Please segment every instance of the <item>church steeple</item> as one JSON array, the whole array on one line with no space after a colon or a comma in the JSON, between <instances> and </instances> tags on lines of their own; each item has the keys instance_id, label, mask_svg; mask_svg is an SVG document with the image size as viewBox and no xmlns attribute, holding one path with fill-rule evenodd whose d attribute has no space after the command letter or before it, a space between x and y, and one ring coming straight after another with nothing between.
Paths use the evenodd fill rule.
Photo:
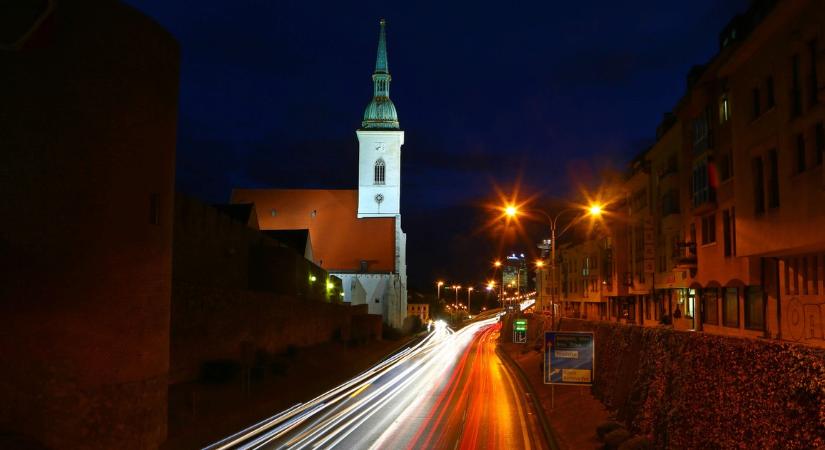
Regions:
<instances>
[{"instance_id":1,"label":"church steeple","mask_svg":"<svg viewBox=\"0 0 825 450\"><path fill-rule=\"evenodd\" d=\"M399 129L399 124L396 109L389 97L389 87L391 79L388 68L385 27L386 23L385 19L380 19L380 28L375 70L372 76L374 87L373 97L365 111L362 126L363 129Z\"/></svg>"}]
</instances>

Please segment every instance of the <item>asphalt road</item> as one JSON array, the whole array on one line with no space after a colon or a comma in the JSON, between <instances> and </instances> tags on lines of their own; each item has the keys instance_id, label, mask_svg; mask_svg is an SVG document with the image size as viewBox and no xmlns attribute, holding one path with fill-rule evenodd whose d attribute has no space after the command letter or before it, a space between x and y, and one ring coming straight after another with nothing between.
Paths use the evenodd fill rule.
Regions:
<instances>
[{"instance_id":1,"label":"asphalt road","mask_svg":"<svg viewBox=\"0 0 825 450\"><path fill-rule=\"evenodd\" d=\"M213 450L231 448L246 449L316 448L365 449L535 449L546 448L536 416L517 378L494 351L500 325L495 318L474 322L455 332L443 326L438 327L413 347L406 349L338 387L306 403L298 405L206 448Z\"/></svg>"}]
</instances>

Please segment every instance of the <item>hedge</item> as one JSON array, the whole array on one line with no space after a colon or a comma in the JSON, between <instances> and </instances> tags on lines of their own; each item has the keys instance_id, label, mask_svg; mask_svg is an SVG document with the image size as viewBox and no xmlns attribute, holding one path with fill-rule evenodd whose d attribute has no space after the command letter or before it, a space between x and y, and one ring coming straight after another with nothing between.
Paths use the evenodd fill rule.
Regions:
<instances>
[{"instance_id":1,"label":"hedge","mask_svg":"<svg viewBox=\"0 0 825 450\"><path fill-rule=\"evenodd\" d=\"M650 437L655 448L691 448L714 449L755 448L809 449L825 446L825 351L793 344L679 331L663 328L647 328L602 322L566 322L562 328L594 331L596 349L594 394L616 413L634 433Z\"/></svg>"}]
</instances>

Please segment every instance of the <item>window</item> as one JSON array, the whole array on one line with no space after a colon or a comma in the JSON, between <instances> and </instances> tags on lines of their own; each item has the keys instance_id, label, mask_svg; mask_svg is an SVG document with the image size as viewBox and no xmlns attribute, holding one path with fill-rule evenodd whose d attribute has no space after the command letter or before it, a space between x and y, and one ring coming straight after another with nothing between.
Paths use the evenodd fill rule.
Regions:
<instances>
[{"instance_id":1,"label":"window","mask_svg":"<svg viewBox=\"0 0 825 450\"><path fill-rule=\"evenodd\" d=\"M712 134L710 128L710 116L711 110L709 106L703 114L693 120L693 150L695 154L699 154L708 149L708 148L712 148Z\"/></svg>"},{"instance_id":2,"label":"window","mask_svg":"<svg viewBox=\"0 0 825 450\"><path fill-rule=\"evenodd\" d=\"M722 124L726 122L730 119L731 115L730 102L727 93L726 93L721 96L720 100L719 109L719 120Z\"/></svg>"},{"instance_id":3,"label":"window","mask_svg":"<svg viewBox=\"0 0 825 450\"><path fill-rule=\"evenodd\" d=\"M711 244L716 242L715 227L715 213L708 216L702 217L702 244Z\"/></svg>"},{"instance_id":4,"label":"window","mask_svg":"<svg viewBox=\"0 0 825 450\"><path fill-rule=\"evenodd\" d=\"M735 256L737 254L736 243L736 228L735 211L735 207L731 207L729 210L729 217L731 233L731 255Z\"/></svg>"},{"instance_id":5,"label":"window","mask_svg":"<svg viewBox=\"0 0 825 450\"><path fill-rule=\"evenodd\" d=\"M151 193L149 200L149 223L153 225L159 225L160 223L159 217L160 213L160 197L158 193Z\"/></svg>"},{"instance_id":6,"label":"window","mask_svg":"<svg viewBox=\"0 0 825 450\"><path fill-rule=\"evenodd\" d=\"M825 153L825 127L823 127L823 123L821 121L815 125L814 136L815 134L815 159L817 165L821 165L823 161L823 153Z\"/></svg>"},{"instance_id":7,"label":"window","mask_svg":"<svg viewBox=\"0 0 825 450\"><path fill-rule=\"evenodd\" d=\"M715 201L715 190L710 186L707 159L702 159L694 165L692 177L692 185L693 189L692 193L693 199L693 206L696 207L707 202Z\"/></svg>"},{"instance_id":8,"label":"window","mask_svg":"<svg viewBox=\"0 0 825 450\"><path fill-rule=\"evenodd\" d=\"M717 288L704 289L703 295L702 308L702 319L703 323L715 325L719 325L718 297L719 297Z\"/></svg>"},{"instance_id":9,"label":"window","mask_svg":"<svg viewBox=\"0 0 825 450\"><path fill-rule=\"evenodd\" d=\"M667 216L671 214L677 214L680 212L679 197L679 191L676 189L671 189L664 194L661 200L662 216Z\"/></svg>"},{"instance_id":10,"label":"window","mask_svg":"<svg viewBox=\"0 0 825 450\"><path fill-rule=\"evenodd\" d=\"M797 173L801 173L805 171L806 167L805 148L805 144L804 137L802 133L796 135L796 167Z\"/></svg>"},{"instance_id":11,"label":"window","mask_svg":"<svg viewBox=\"0 0 825 450\"><path fill-rule=\"evenodd\" d=\"M752 91L752 104L753 118L755 119L759 117L761 113L760 96L760 92L759 88L754 88Z\"/></svg>"},{"instance_id":12,"label":"window","mask_svg":"<svg viewBox=\"0 0 825 450\"><path fill-rule=\"evenodd\" d=\"M730 210L724 210L722 214L723 228L723 236L724 256L728 257L733 254L732 249L733 242L732 238L731 215Z\"/></svg>"},{"instance_id":13,"label":"window","mask_svg":"<svg viewBox=\"0 0 825 450\"><path fill-rule=\"evenodd\" d=\"M379 185L385 185L385 163L383 159L378 159L374 166L374 184Z\"/></svg>"},{"instance_id":14,"label":"window","mask_svg":"<svg viewBox=\"0 0 825 450\"><path fill-rule=\"evenodd\" d=\"M766 81L766 108L769 109L773 108L775 105L774 82L773 77L768 77Z\"/></svg>"},{"instance_id":15,"label":"window","mask_svg":"<svg viewBox=\"0 0 825 450\"><path fill-rule=\"evenodd\" d=\"M728 327L739 328L739 313L738 288L724 288L723 309L723 320L724 326Z\"/></svg>"},{"instance_id":16,"label":"window","mask_svg":"<svg viewBox=\"0 0 825 450\"><path fill-rule=\"evenodd\" d=\"M765 325L764 316L764 298L763 291L761 286L748 286L746 288L744 317L745 323L745 328L755 330L763 330Z\"/></svg>"},{"instance_id":17,"label":"window","mask_svg":"<svg viewBox=\"0 0 825 450\"><path fill-rule=\"evenodd\" d=\"M765 211L764 179L764 171L762 157L757 157L753 159L752 167L753 166L754 210L754 215L762 215Z\"/></svg>"},{"instance_id":18,"label":"window","mask_svg":"<svg viewBox=\"0 0 825 450\"><path fill-rule=\"evenodd\" d=\"M768 152L769 168L768 191L768 208L778 208L780 205L779 190L778 167L778 157L776 149L773 149Z\"/></svg>"},{"instance_id":19,"label":"window","mask_svg":"<svg viewBox=\"0 0 825 450\"><path fill-rule=\"evenodd\" d=\"M800 115L802 110L801 95L801 89L799 77L800 63L800 58L798 54L792 56L792 68L791 66L792 88L791 94L792 100L792 117L796 117Z\"/></svg>"},{"instance_id":20,"label":"window","mask_svg":"<svg viewBox=\"0 0 825 450\"><path fill-rule=\"evenodd\" d=\"M809 80L810 84L809 89L809 101L812 106L818 103L818 93L819 89L818 85L817 66L817 43L816 38L808 42L808 47L810 58L810 69Z\"/></svg>"}]
</instances>

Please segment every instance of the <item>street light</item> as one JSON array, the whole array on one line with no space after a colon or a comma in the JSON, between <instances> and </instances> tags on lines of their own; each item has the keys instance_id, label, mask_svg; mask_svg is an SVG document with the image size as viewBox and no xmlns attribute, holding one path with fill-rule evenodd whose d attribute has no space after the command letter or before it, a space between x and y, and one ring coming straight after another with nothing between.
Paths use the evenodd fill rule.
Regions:
<instances>
[{"instance_id":1,"label":"street light","mask_svg":"<svg viewBox=\"0 0 825 450\"><path fill-rule=\"evenodd\" d=\"M461 287L460 285L453 285L452 288L453 289L455 290L455 300L454 307L457 312L458 308L458 294Z\"/></svg>"},{"instance_id":2,"label":"street light","mask_svg":"<svg viewBox=\"0 0 825 450\"><path fill-rule=\"evenodd\" d=\"M468 312L471 312L470 308L471 302L471 294L474 289L472 286L470 287L468 287L467 291L468 295L468 299L467 308Z\"/></svg>"},{"instance_id":3,"label":"street light","mask_svg":"<svg viewBox=\"0 0 825 450\"><path fill-rule=\"evenodd\" d=\"M440 291L441 287L445 284L443 281L437 281L436 286L437 284L437 301L440 301Z\"/></svg>"},{"instance_id":4,"label":"street light","mask_svg":"<svg viewBox=\"0 0 825 450\"><path fill-rule=\"evenodd\" d=\"M573 220L563 229L557 233L557 225L558 221L563 214L570 212L581 211L577 208L573 209L565 209L559 212L553 217L541 210L530 210L545 216L548 219L551 231L551 276L552 280L551 299L551 323L555 324L555 314L556 292L557 288L556 283L556 239L567 231L572 225L576 223L578 218L588 215L592 217L600 217L603 213L603 206L594 202L585 209L585 214ZM506 215L512 218L516 218L520 212L516 206L512 205L506 205L504 209Z\"/></svg>"}]
</instances>

